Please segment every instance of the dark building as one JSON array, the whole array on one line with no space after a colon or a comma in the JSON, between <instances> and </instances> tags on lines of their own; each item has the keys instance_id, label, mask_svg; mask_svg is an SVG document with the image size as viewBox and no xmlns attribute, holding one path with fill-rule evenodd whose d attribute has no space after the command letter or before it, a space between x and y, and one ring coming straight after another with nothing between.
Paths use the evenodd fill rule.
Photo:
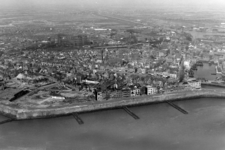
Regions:
<instances>
[{"instance_id":1,"label":"dark building","mask_svg":"<svg viewBox=\"0 0 225 150\"><path fill-rule=\"evenodd\" d=\"M183 82L185 74L184 76L184 68L185 70L184 65L184 61L183 56L180 61L179 70L178 74L179 82Z\"/></svg>"},{"instance_id":2,"label":"dark building","mask_svg":"<svg viewBox=\"0 0 225 150\"><path fill-rule=\"evenodd\" d=\"M131 95L131 90L129 89L123 89L122 92L122 96L125 97L130 97Z\"/></svg>"},{"instance_id":3,"label":"dark building","mask_svg":"<svg viewBox=\"0 0 225 150\"><path fill-rule=\"evenodd\" d=\"M74 45L78 47L82 47L82 46L90 44L89 40L88 39L87 35L83 34L81 34L73 37Z\"/></svg>"},{"instance_id":4,"label":"dark building","mask_svg":"<svg viewBox=\"0 0 225 150\"><path fill-rule=\"evenodd\" d=\"M58 44L61 45L63 40L63 35L62 34L58 34L57 36Z\"/></svg>"}]
</instances>

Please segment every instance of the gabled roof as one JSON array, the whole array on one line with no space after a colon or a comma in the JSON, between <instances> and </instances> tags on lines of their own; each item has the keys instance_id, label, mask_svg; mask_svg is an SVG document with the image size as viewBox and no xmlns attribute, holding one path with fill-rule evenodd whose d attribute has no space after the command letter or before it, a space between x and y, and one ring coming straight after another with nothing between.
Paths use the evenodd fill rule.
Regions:
<instances>
[{"instance_id":1,"label":"gabled roof","mask_svg":"<svg viewBox=\"0 0 225 150\"><path fill-rule=\"evenodd\" d=\"M197 79L195 78L190 78L186 80L188 81L186 82L197 81Z\"/></svg>"},{"instance_id":2,"label":"gabled roof","mask_svg":"<svg viewBox=\"0 0 225 150\"><path fill-rule=\"evenodd\" d=\"M20 73L20 74L17 75L16 78L19 79L25 78L25 75L24 75Z\"/></svg>"}]
</instances>

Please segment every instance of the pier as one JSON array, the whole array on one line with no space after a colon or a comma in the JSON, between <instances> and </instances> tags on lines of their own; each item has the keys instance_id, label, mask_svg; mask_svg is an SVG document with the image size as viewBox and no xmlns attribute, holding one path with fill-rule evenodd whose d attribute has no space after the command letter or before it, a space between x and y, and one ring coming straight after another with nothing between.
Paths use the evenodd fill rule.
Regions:
<instances>
[{"instance_id":1,"label":"pier","mask_svg":"<svg viewBox=\"0 0 225 150\"><path fill-rule=\"evenodd\" d=\"M126 111L129 115L135 119L135 120L140 119L137 115L132 112L125 106L124 108L123 106L124 111Z\"/></svg>"},{"instance_id":2,"label":"pier","mask_svg":"<svg viewBox=\"0 0 225 150\"><path fill-rule=\"evenodd\" d=\"M167 101L166 103L168 104L179 111L184 114L188 114L188 112L182 108L175 104L171 102Z\"/></svg>"},{"instance_id":3,"label":"pier","mask_svg":"<svg viewBox=\"0 0 225 150\"><path fill-rule=\"evenodd\" d=\"M79 125L80 125L84 124L83 120L79 117L77 113L74 113L71 115L75 118Z\"/></svg>"}]
</instances>

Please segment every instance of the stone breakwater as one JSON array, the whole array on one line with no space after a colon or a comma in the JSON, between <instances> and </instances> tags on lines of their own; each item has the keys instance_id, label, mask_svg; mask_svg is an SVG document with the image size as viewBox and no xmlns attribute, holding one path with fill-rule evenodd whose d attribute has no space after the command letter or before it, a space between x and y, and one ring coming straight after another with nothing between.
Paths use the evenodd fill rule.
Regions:
<instances>
[{"instance_id":1,"label":"stone breakwater","mask_svg":"<svg viewBox=\"0 0 225 150\"><path fill-rule=\"evenodd\" d=\"M24 119L29 119L42 118L58 116L71 114L75 112L84 112L100 110L105 109L110 109L117 108L125 106L140 105L152 103L157 103L167 101L172 101L185 99L204 98L210 98L208 97L215 98L225 98L225 92L216 90L202 89L204 90L194 91L189 91L177 92L169 93L161 95L148 96L132 97L110 101L98 102L92 103L88 103L77 105L73 105L57 107L45 108L34 108L36 107L28 108L15 108L8 106L4 103L0 103L0 113L15 119L21 120Z\"/></svg>"}]
</instances>

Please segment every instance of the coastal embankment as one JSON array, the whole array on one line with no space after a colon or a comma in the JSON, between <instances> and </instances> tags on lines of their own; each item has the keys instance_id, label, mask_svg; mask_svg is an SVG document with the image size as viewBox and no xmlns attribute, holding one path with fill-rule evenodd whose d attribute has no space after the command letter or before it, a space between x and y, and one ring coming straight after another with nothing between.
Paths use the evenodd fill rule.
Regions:
<instances>
[{"instance_id":1,"label":"coastal embankment","mask_svg":"<svg viewBox=\"0 0 225 150\"><path fill-rule=\"evenodd\" d=\"M107 109L119 108L124 106L145 105L143 104L157 103L169 101L183 100L185 99L206 98L225 98L225 92L223 92L223 90L201 89L203 90L196 90L173 92L161 95L146 96L132 97L121 99L110 101L98 102L81 104L79 105L70 105L58 107L40 108L35 108L35 105L34 107L26 108L21 107L17 108L10 107L3 103L0 103L0 113L5 115L11 118L19 120L25 119L29 119L44 118L57 116L64 115L68 115L74 113L94 111L98 110Z\"/></svg>"},{"instance_id":2,"label":"coastal embankment","mask_svg":"<svg viewBox=\"0 0 225 150\"><path fill-rule=\"evenodd\" d=\"M205 86L216 87L225 88L225 85L224 84L216 83L209 83L205 82L200 84L203 86Z\"/></svg>"}]
</instances>

